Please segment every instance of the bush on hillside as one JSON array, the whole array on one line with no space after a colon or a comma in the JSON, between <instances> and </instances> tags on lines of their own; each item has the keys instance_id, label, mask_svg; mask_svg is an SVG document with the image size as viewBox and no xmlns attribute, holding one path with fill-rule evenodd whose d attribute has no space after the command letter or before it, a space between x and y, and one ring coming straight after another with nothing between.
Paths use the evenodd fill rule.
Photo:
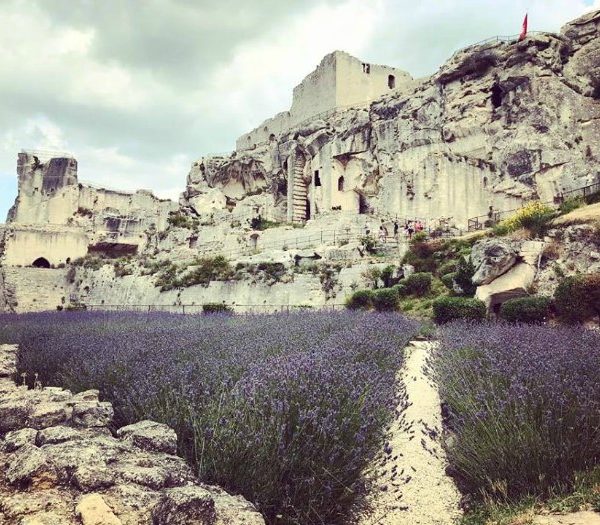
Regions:
<instances>
[{"instance_id":1,"label":"bush on hillside","mask_svg":"<svg viewBox=\"0 0 600 525\"><path fill-rule=\"evenodd\" d=\"M472 279L475 269L470 257L466 259L464 258L459 259L454 278L454 282L459 286L462 291L462 295L468 296L470 297L474 295L477 287L473 284Z\"/></svg>"},{"instance_id":2,"label":"bush on hillside","mask_svg":"<svg viewBox=\"0 0 600 525\"><path fill-rule=\"evenodd\" d=\"M393 278L396 272L396 267L392 266L393 265L389 265L384 268L381 271L380 277L383 282L385 288L390 288L396 283L397 279Z\"/></svg>"},{"instance_id":3,"label":"bush on hillside","mask_svg":"<svg viewBox=\"0 0 600 525\"><path fill-rule=\"evenodd\" d=\"M222 303L207 303L202 306L202 310L204 314L233 314L233 309L227 305Z\"/></svg>"},{"instance_id":4,"label":"bush on hillside","mask_svg":"<svg viewBox=\"0 0 600 525\"><path fill-rule=\"evenodd\" d=\"M459 261L455 260L451 260L445 262L438 266L437 271L437 275L442 276L456 271L458 264Z\"/></svg>"},{"instance_id":5,"label":"bush on hillside","mask_svg":"<svg viewBox=\"0 0 600 525\"><path fill-rule=\"evenodd\" d=\"M375 309L376 310L381 312L386 311L393 311L398 310L399 306L398 302L399 298L397 291L392 288L385 288L374 291L372 295L372 303Z\"/></svg>"},{"instance_id":6,"label":"bush on hillside","mask_svg":"<svg viewBox=\"0 0 600 525\"><path fill-rule=\"evenodd\" d=\"M402 283L393 286L392 289L395 291L399 298L405 297L408 293L406 285Z\"/></svg>"},{"instance_id":7,"label":"bush on hillside","mask_svg":"<svg viewBox=\"0 0 600 525\"><path fill-rule=\"evenodd\" d=\"M554 210L549 206L538 201L533 201L523 207L508 218L500 222L495 229L495 232L501 232L508 233L522 228L526 229L535 236L541 236L545 231L549 223L555 215Z\"/></svg>"},{"instance_id":8,"label":"bush on hillside","mask_svg":"<svg viewBox=\"0 0 600 525\"><path fill-rule=\"evenodd\" d=\"M455 320L466 320L481 321L486 318L486 308L484 303L478 299L462 297L454 297L444 296L435 300L432 305L433 309L434 320L440 324L446 323Z\"/></svg>"},{"instance_id":9,"label":"bush on hillside","mask_svg":"<svg viewBox=\"0 0 600 525\"><path fill-rule=\"evenodd\" d=\"M450 290L454 290L454 281L456 276L456 272L452 272L442 276L441 279L442 283Z\"/></svg>"},{"instance_id":10,"label":"bush on hillside","mask_svg":"<svg viewBox=\"0 0 600 525\"><path fill-rule=\"evenodd\" d=\"M403 282L406 289L406 292L410 295L422 296L427 294L431 290L432 278L432 273L421 272L409 275Z\"/></svg>"},{"instance_id":11,"label":"bush on hillside","mask_svg":"<svg viewBox=\"0 0 600 525\"><path fill-rule=\"evenodd\" d=\"M347 298L346 303L346 307L353 310L360 309L370 309L373 305L373 292L370 290L356 290L351 296Z\"/></svg>"},{"instance_id":12,"label":"bush on hillside","mask_svg":"<svg viewBox=\"0 0 600 525\"><path fill-rule=\"evenodd\" d=\"M581 323L594 317L600 317L600 273L581 275L568 277L559 284L555 292L554 298L554 302L557 315L564 322L570 324Z\"/></svg>"},{"instance_id":13,"label":"bush on hillside","mask_svg":"<svg viewBox=\"0 0 600 525\"><path fill-rule=\"evenodd\" d=\"M548 317L551 300L549 297L539 296L531 296L512 299L505 302L501 306L499 314L501 318L509 322L536 323L542 323L546 321Z\"/></svg>"}]
</instances>

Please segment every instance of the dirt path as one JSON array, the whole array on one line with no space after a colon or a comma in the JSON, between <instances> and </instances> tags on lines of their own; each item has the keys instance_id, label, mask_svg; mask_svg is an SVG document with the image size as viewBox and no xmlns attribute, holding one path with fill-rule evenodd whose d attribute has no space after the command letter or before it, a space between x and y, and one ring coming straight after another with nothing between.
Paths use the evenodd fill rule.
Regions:
<instances>
[{"instance_id":1,"label":"dirt path","mask_svg":"<svg viewBox=\"0 0 600 525\"><path fill-rule=\"evenodd\" d=\"M400 415L390 429L390 440L382 460L378 463L376 492L371 500L372 512L361 519L359 525L451 525L461 515L458 507L460 495L453 482L445 473L446 459L439 438L442 426L440 402L437 389L423 373L424 364L431 349L431 342L412 342L406 349L405 364L400 373L399 384L404 386L405 392L398 408Z\"/></svg>"}]
</instances>

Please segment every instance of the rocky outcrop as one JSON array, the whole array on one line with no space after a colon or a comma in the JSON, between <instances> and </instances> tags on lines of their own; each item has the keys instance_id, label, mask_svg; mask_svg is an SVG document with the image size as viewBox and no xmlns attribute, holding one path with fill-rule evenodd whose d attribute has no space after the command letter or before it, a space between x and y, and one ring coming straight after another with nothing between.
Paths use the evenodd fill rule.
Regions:
<instances>
[{"instance_id":1,"label":"rocky outcrop","mask_svg":"<svg viewBox=\"0 0 600 525\"><path fill-rule=\"evenodd\" d=\"M201 484L183 460L175 455L177 438L171 428L148 420L119 429L115 438L109 429L113 412L111 403L101 402L95 390L74 394L62 389L49 387L31 390L24 386L16 386L12 379L16 373L17 347L4 345L0 349L0 500L0 522L4 525L171 525L175 524L240 525L261 525L265 523L254 507L239 496L233 496L218 488Z\"/></svg>"},{"instance_id":2,"label":"rocky outcrop","mask_svg":"<svg viewBox=\"0 0 600 525\"><path fill-rule=\"evenodd\" d=\"M502 303L510 299L529 295L535 278L545 244L543 241L508 241L500 239L490 239L481 241L474 245L472 258L478 263L475 274L472 279L473 283L479 285L476 291L476 297L484 302L489 311L496 311Z\"/></svg>"},{"instance_id":3,"label":"rocky outcrop","mask_svg":"<svg viewBox=\"0 0 600 525\"><path fill-rule=\"evenodd\" d=\"M473 247L471 255L471 260L475 268L475 273L472 278L473 284L478 285L488 284L495 279L510 269L515 263L517 259L518 251L514 243L508 240L495 238L478 242Z\"/></svg>"}]
</instances>

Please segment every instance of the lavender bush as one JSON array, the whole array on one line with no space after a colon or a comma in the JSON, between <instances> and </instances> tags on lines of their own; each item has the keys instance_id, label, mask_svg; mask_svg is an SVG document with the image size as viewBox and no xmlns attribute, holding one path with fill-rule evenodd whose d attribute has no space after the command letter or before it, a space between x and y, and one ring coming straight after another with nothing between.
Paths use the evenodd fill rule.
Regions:
<instances>
[{"instance_id":1,"label":"lavender bush","mask_svg":"<svg viewBox=\"0 0 600 525\"><path fill-rule=\"evenodd\" d=\"M466 491L499 499L509 499L526 494L543 494L557 486L567 486L575 471L588 469L600 463L600 333L580 328L558 328L520 325L451 323L441 329L441 344L432 362L432 369L440 385L441 395L447 406L448 421L454 434L448 442L449 461Z\"/></svg>"},{"instance_id":2,"label":"lavender bush","mask_svg":"<svg viewBox=\"0 0 600 525\"><path fill-rule=\"evenodd\" d=\"M76 391L97 387L115 405L117 425L148 418L172 425L179 435L180 451L196 466L202 479L223 486L255 502L269 523L347 523L347 510L357 503L364 491L363 471L380 447L396 403L394 380L402 358L401 350L420 326L395 314L371 314L345 311L325 314L307 312L289 315L253 316L197 316L82 313L42 314L0 317L0 333L7 340L21 343L20 369L31 375L37 371L45 384L59 384Z\"/></svg>"}]
</instances>

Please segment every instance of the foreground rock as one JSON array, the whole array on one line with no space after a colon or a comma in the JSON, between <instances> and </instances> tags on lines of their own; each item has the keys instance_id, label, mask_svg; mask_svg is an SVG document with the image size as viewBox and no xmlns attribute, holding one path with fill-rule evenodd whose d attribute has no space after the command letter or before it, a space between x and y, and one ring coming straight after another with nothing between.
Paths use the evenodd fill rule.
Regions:
<instances>
[{"instance_id":1,"label":"foreground rock","mask_svg":"<svg viewBox=\"0 0 600 525\"><path fill-rule=\"evenodd\" d=\"M149 421L143 421L120 429L115 439L107 427L111 423L113 411L110 403L99 402L97 390L74 395L70 392L56 388L32 390L14 385L9 376L14 373L16 347L0 344L0 501L0 524L5 525L192 525L264 525L263 519L253 506L241 497L232 496L221 489L199 483L183 459L175 455L178 436L168 426Z\"/></svg>"}]
</instances>

